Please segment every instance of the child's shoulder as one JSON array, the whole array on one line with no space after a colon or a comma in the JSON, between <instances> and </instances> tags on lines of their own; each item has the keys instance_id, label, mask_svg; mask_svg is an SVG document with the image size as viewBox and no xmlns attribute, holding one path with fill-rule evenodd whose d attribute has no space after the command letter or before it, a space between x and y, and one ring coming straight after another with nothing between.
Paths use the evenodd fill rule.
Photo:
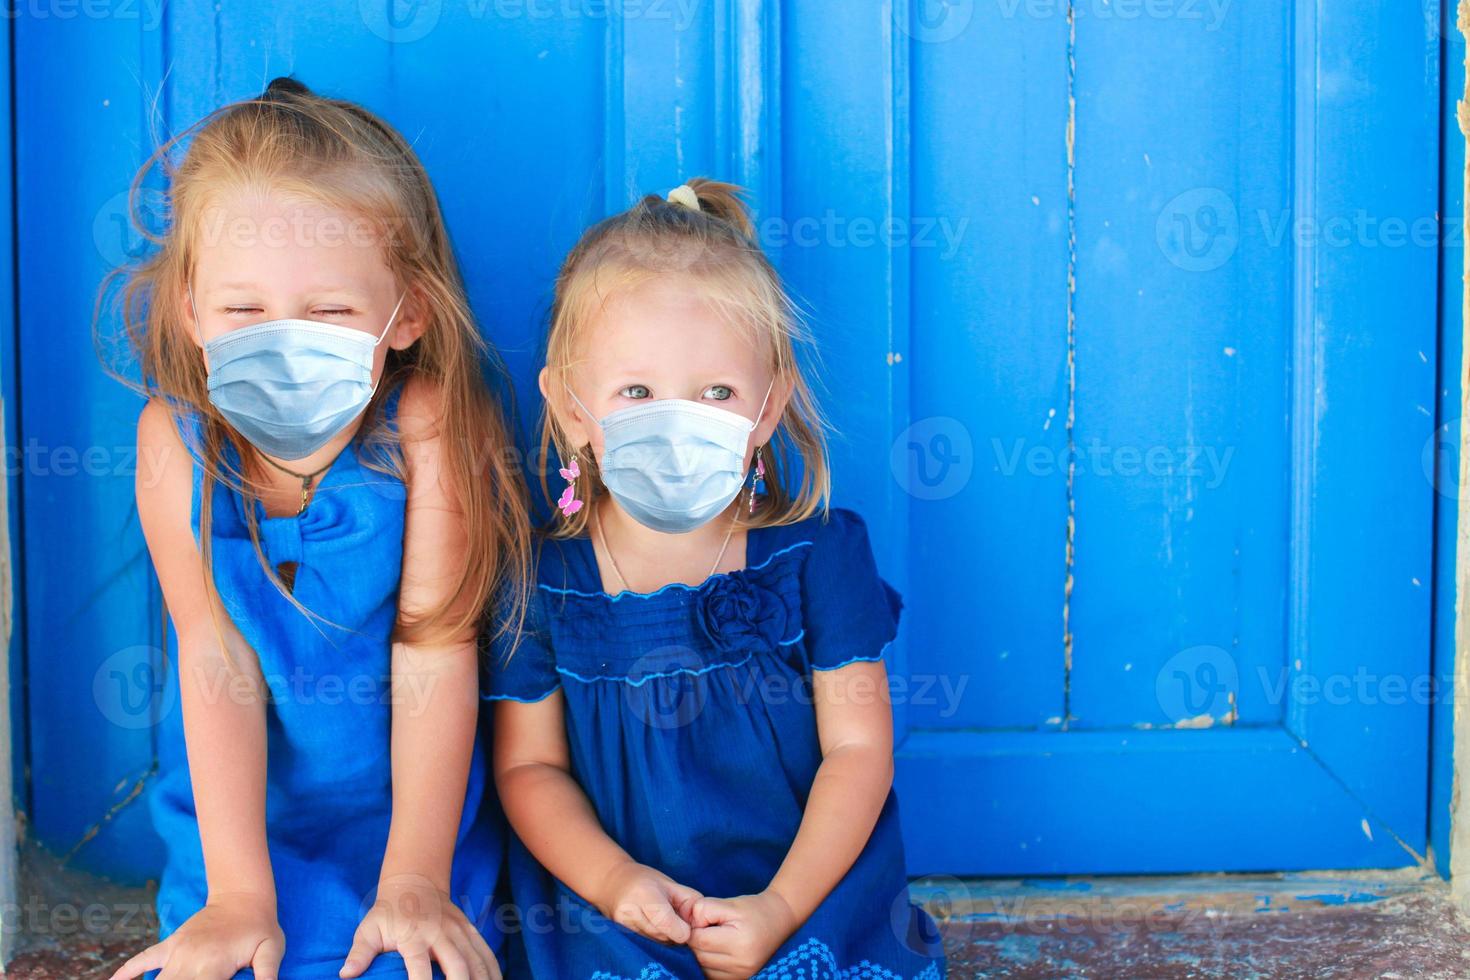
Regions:
<instances>
[{"instance_id":1,"label":"child's shoulder","mask_svg":"<svg viewBox=\"0 0 1470 980\"><path fill-rule=\"evenodd\" d=\"M141 410L137 426L137 446L140 458L151 460L165 460L181 448L185 450L184 461L198 462L203 456L203 423L199 415L185 403L169 395L160 393L150 397Z\"/></svg>"},{"instance_id":2,"label":"child's shoulder","mask_svg":"<svg viewBox=\"0 0 1470 980\"><path fill-rule=\"evenodd\" d=\"M762 528L760 533L767 539L766 551L769 555L790 548L809 547L812 555L822 559L857 548L868 548L868 534L866 522L857 512L846 508L832 507L793 523Z\"/></svg>"},{"instance_id":3,"label":"child's shoulder","mask_svg":"<svg viewBox=\"0 0 1470 980\"><path fill-rule=\"evenodd\" d=\"M893 635L903 603L900 593L881 575L865 519L857 512L844 508L831 508L826 512L786 526L791 539L784 547L799 550L803 557L800 578L804 627L812 666L825 669L844 665L855 659L871 659Z\"/></svg>"},{"instance_id":4,"label":"child's shoulder","mask_svg":"<svg viewBox=\"0 0 1470 980\"><path fill-rule=\"evenodd\" d=\"M140 446L161 447L179 440L175 419L175 412L166 396L157 396L149 399L144 405L139 415L137 427L137 437Z\"/></svg>"},{"instance_id":5,"label":"child's shoulder","mask_svg":"<svg viewBox=\"0 0 1470 980\"><path fill-rule=\"evenodd\" d=\"M438 381L415 374L395 383L383 401L384 413L396 428L400 441L427 442L440 433L444 409L443 389Z\"/></svg>"}]
</instances>

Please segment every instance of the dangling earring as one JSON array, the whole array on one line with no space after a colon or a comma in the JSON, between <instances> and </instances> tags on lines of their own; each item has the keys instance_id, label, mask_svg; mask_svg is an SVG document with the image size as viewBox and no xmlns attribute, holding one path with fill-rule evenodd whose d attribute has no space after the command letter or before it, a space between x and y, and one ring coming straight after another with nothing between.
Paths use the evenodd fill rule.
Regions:
<instances>
[{"instance_id":1,"label":"dangling earring","mask_svg":"<svg viewBox=\"0 0 1470 980\"><path fill-rule=\"evenodd\" d=\"M762 495L766 494L765 477L765 466L763 456L763 446L758 446L755 453L755 475L749 492L748 513L753 515L755 508L755 497L757 493Z\"/></svg>"},{"instance_id":2,"label":"dangling earring","mask_svg":"<svg viewBox=\"0 0 1470 980\"><path fill-rule=\"evenodd\" d=\"M576 497L576 482L581 475L577 457L574 452L567 467L558 469L560 476L568 482L558 501L557 506L564 517L570 517L583 507L583 501Z\"/></svg>"}]
</instances>

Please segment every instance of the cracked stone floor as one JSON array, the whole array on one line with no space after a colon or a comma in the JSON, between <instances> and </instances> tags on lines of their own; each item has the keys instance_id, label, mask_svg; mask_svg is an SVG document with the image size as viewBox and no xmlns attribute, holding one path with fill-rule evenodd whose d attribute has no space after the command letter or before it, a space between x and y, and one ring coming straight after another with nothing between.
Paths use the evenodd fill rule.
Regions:
<instances>
[{"instance_id":1,"label":"cracked stone floor","mask_svg":"<svg viewBox=\"0 0 1470 980\"><path fill-rule=\"evenodd\" d=\"M1280 874L958 880L926 879L916 884L915 893L942 921L953 978L1121 978L1125 980L1168 980L1188 978L1447 978L1470 978L1470 921L1451 900L1448 883L1415 868L1376 872L1309 872ZM85 899L75 898L78 879L32 873L24 880L18 952L4 975L29 980L104 980L154 929L148 893L92 884ZM87 926L87 909L100 909L97 928ZM61 908L78 910L63 917Z\"/></svg>"}]
</instances>

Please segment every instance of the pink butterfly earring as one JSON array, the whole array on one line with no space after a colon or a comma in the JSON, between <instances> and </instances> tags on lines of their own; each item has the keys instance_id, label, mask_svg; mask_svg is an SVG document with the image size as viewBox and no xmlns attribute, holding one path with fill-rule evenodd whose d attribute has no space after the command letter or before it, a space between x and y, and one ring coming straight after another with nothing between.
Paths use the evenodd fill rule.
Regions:
<instances>
[{"instance_id":1,"label":"pink butterfly earring","mask_svg":"<svg viewBox=\"0 0 1470 980\"><path fill-rule=\"evenodd\" d=\"M577 457L574 452L567 467L559 468L559 475L568 482L557 503L558 508L563 516L569 518L583 507L584 502L576 497L576 483L581 474Z\"/></svg>"}]
</instances>

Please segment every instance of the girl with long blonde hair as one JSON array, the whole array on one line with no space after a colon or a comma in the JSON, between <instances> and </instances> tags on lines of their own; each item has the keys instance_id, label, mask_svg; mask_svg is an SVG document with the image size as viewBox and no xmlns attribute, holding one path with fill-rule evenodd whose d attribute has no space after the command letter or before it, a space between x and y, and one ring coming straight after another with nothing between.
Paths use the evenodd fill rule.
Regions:
<instances>
[{"instance_id":1,"label":"girl with long blonde hair","mask_svg":"<svg viewBox=\"0 0 1470 980\"><path fill-rule=\"evenodd\" d=\"M161 969L161 977L229 978L249 968L257 980L370 976L428 978L435 965L450 978L498 976L502 943L493 900L504 836L478 737L478 636L488 596L516 593L528 566L527 511L519 475L509 464L507 431L481 372L488 352L469 309L440 210L426 172L402 136L359 105L318 96L291 79L276 79L261 96L221 108L149 161L167 168L167 225L150 257L123 271L123 352L147 402L139 421L138 512L178 642L171 678L183 708L164 719L151 812L168 851L158 897L163 938L113 974L119 980Z\"/></svg>"}]
</instances>

